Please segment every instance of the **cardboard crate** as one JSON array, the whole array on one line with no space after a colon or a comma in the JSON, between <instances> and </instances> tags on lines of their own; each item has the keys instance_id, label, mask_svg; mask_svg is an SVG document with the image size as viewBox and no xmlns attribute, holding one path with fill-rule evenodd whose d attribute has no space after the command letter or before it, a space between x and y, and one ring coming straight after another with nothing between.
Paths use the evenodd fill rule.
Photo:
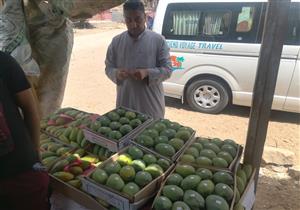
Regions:
<instances>
[{"instance_id":1,"label":"cardboard crate","mask_svg":"<svg viewBox=\"0 0 300 210\"><path fill-rule=\"evenodd\" d=\"M93 172L92 170L86 177L82 177L82 184L83 184L82 188L88 193L96 197L100 197L113 206L114 206L121 210L129 210L138 209L150 199L156 192L159 188L163 180L170 172L174 166L174 164L170 163L171 164L169 169L165 171L162 175L152 180L152 182L147 185L143 188L136 194L132 197L123 194L104 185L97 183L92 179L90 177ZM116 161L119 156L127 151L128 147L126 147L116 154L97 167L102 168L107 164L111 162ZM155 155L155 154L144 149L140 147L144 154L151 154ZM145 201L144 198L149 198Z\"/></svg>"},{"instance_id":2,"label":"cardboard crate","mask_svg":"<svg viewBox=\"0 0 300 210\"><path fill-rule=\"evenodd\" d=\"M146 121L137 127L117 141L116 140L112 140L108 138L107 137L95 132L88 128L83 129L84 133L86 139L91 142L99 145L108 149L113 152L117 152L119 151L130 144L130 140L140 133L141 130L150 123L152 122L152 118L146 115L149 118ZM136 113L145 115L145 114L136 111L128 108L122 107L118 107L117 109L111 110L113 111L117 110L119 108L125 109L127 111L131 111Z\"/></svg>"},{"instance_id":3,"label":"cardboard crate","mask_svg":"<svg viewBox=\"0 0 300 210\"><path fill-rule=\"evenodd\" d=\"M202 168L205 168L213 170L219 170L219 169L223 170L227 170L233 172L234 172L236 168L240 161L243 151L243 147L240 145L238 145L238 147L236 155L233 159L233 160L228 167L229 168L222 168L213 166L201 165L195 164ZM197 140L197 137L190 141L188 146L185 147L183 153L182 152L182 156L189 147ZM208 137L204 137L209 140L210 140L214 138ZM182 162L179 158L177 161L178 163Z\"/></svg>"},{"instance_id":4,"label":"cardboard crate","mask_svg":"<svg viewBox=\"0 0 300 210\"><path fill-rule=\"evenodd\" d=\"M256 194L255 193L255 179L256 169L254 168L251 176L242 195L241 194L240 202L246 210L252 210L253 206L254 206Z\"/></svg>"},{"instance_id":5,"label":"cardboard crate","mask_svg":"<svg viewBox=\"0 0 300 210\"><path fill-rule=\"evenodd\" d=\"M235 175L231 172L226 170L218 169L212 169L206 168L208 169L212 171L213 172L223 171L231 174L234 178L233 190L234 194L233 198L229 206L230 208L230 210L233 210L235 202L235 200L236 190L237 190L235 186L236 184L236 180ZM177 163L173 170L172 170L168 176L161 185L161 186L154 200L153 201L161 195L163 187L164 187L169 176L175 172L177 164L178 165L180 165L180 163ZM200 168L204 168L206 167L199 167L192 164L188 164L192 166L193 166L196 170ZM154 209L154 201L151 207L151 209Z\"/></svg>"},{"instance_id":6,"label":"cardboard crate","mask_svg":"<svg viewBox=\"0 0 300 210\"><path fill-rule=\"evenodd\" d=\"M104 207L91 196L84 192L60 180L50 174L50 185L53 189L53 190L62 194L72 200L89 209L106 210L106 208Z\"/></svg>"},{"instance_id":7,"label":"cardboard crate","mask_svg":"<svg viewBox=\"0 0 300 210\"><path fill-rule=\"evenodd\" d=\"M136 137L137 139L138 135L134 138L133 139L133 144L134 142L137 146L138 145L144 149L153 153L157 155L158 156L162 157L171 161L174 162L180 157L185 149L190 143L193 139L195 135L196 132L194 130L192 134L190 137L185 143L183 147L175 153L175 155L170 158L171 157L164 156L156 152L154 149L148 148L136 142ZM156 123L160 121L161 120L156 120L152 122L152 123L142 129L141 133L148 128L149 128L155 124Z\"/></svg>"}]
</instances>

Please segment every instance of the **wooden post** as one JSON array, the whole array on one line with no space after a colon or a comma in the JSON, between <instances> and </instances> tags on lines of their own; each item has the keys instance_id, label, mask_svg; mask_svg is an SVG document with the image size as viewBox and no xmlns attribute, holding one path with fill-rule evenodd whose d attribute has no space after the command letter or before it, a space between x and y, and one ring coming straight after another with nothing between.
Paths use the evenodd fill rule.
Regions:
<instances>
[{"instance_id":1,"label":"wooden post","mask_svg":"<svg viewBox=\"0 0 300 210\"><path fill-rule=\"evenodd\" d=\"M256 192L257 181L265 143L271 109L277 78L281 55L284 42L286 35L288 23L288 11L290 4L290 0L269 0L268 5L265 22L261 48L258 63L255 83L253 93L252 106L251 110L244 156L244 162L252 165L257 168L255 190Z\"/></svg>"}]
</instances>

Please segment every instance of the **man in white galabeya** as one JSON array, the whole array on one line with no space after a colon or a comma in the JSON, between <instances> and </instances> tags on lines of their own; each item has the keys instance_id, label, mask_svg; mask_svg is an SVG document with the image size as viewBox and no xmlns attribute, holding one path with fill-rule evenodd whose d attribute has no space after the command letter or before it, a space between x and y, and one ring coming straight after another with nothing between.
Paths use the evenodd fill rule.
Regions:
<instances>
[{"instance_id":1,"label":"man in white galabeya","mask_svg":"<svg viewBox=\"0 0 300 210\"><path fill-rule=\"evenodd\" d=\"M162 36L145 28L146 16L143 3L139 1L126 1L123 7L125 22L128 30L114 37L107 51L105 65L106 63L106 74L117 86L117 106L122 106L130 108L149 115L156 119L164 117L165 109L165 102L162 82L170 77L172 72L169 51L169 49L165 40Z\"/></svg>"}]
</instances>

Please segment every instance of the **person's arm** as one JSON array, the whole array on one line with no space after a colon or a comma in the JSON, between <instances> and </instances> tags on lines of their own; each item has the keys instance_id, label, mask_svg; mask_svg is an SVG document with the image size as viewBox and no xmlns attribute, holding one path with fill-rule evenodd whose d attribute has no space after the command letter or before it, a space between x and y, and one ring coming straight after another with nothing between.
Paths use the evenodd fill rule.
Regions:
<instances>
[{"instance_id":1,"label":"person's arm","mask_svg":"<svg viewBox=\"0 0 300 210\"><path fill-rule=\"evenodd\" d=\"M157 66L156 68L144 69L137 69L137 71L134 75L135 79L142 80L146 78L148 78L148 84L150 85L154 84L158 84L162 82L170 77L172 73L171 61L170 59L169 48L165 40L162 40L162 43L159 50L159 54L157 56L158 61L157 62Z\"/></svg>"},{"instance_id":2,"label":"person's arm","mask_svg":"<svg viewBox=\"0 0 300 210\"><path fill-rule=\"evenodd\" d=\"M37 151L39 150L39 143L40 131L39 116L33 95L31 91L30 85L22 69L18 63L12 57L5 54L5 58L4 59L9 70L8 72L7 81L9 81L8 86L9 91L14 95L16 104L21 110L24 117L24 121L34 146Z\"/></svg>"},{"instance_id":3,"label":"person's arm","mask_svg":"<svg viewBox=\"0 0 300 210\"><path fill-rule=\"evenodd\" d=\"M118 70L115 66L114 60L114 56L112 43L111 43L108 48L107 51L105 63L106 66L105 71L106 74L110 80L117 84L117 74Z\"/></svg>"},{"instance_id":4,"label":"person's arm","mask_svg":"<svg viewBox=\"0 0 300 210\"><path fill-rule=\"evenodd\" d=\"M16 102L17 104L21 109L24 116L24 121L26 126L28 130L33 143L34 147L37 151L39 151L40 143L40 123L39 115L37 109L31 89L27 89L16 93L15 96Z\"/></svg>"},{"instance_id":5,"label":"person's arm","mask_svg":"<svg viewBox=\"0 0 300 210\"><path fill-rule=\"evenodd\" d=\"M130 75L126 69L120 69L116 68L115 59L112 45L114 45L111 43L107 51L105 63L106 65L105 72L109 79L118 85L122 84L122 80L128 79Z\"/></svg>"}]
</instances>

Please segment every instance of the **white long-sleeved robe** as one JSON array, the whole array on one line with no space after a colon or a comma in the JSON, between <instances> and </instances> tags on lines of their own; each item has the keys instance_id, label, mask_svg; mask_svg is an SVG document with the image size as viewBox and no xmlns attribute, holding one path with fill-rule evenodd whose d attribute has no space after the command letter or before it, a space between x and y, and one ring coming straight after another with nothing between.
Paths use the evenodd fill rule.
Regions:
<instances>
[{"instance_id":1,"label":"white long-sleeved robe","mask_svg":"<svg viewBox=\"0 0 300 210\"><path fill-rule=\"evenodd\" d=\"M164 117L165 109L165 102L162 82L170 77L172 72L169 51L169 49L165 40L161 35L146 29L137 39L133 39L128 33L127 31L113 38L107 52L105 64L106 64L106 74L113 82L117 84L117 106L122 106L130 108L149 115L156 119ZM128 69L132 71L139 68L148 69L148 77L141 81L130 78L122 81L117 81L116 74L119 69Z\"/></svg>"}]
</instances>

